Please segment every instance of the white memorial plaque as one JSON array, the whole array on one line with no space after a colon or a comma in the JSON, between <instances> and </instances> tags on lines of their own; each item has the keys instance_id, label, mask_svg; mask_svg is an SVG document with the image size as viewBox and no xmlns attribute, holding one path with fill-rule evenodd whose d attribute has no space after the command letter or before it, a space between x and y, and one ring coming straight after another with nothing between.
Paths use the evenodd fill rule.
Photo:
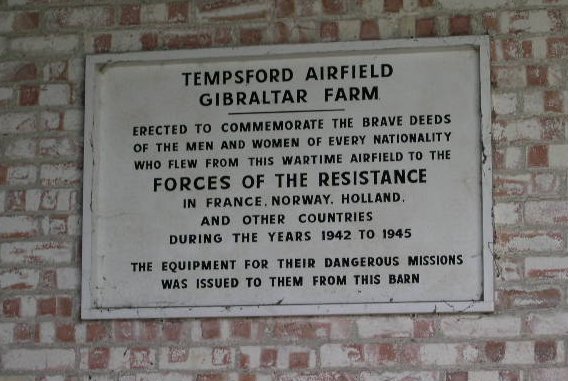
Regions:
<instances>
[{"instance_id":1,"label":"white memorial plaque","mask_svg":"<svg viewBox=\"0 0 568 381\"><path fill-rule=\"evenodd\" d=\"M94 318L283 315L488 311L493 309L491 186L490 103L487 37L325 44L88 56L86 71L85 158L82 317Z\"/></svg>"}]
</instances>

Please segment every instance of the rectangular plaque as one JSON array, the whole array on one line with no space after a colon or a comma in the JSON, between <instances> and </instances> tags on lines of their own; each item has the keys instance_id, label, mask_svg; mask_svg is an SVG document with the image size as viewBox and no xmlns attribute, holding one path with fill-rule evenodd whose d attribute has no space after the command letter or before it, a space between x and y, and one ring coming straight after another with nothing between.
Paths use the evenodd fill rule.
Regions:
<instances>
[{"instance_id":1,"label":"rectangular plaque","mask_svg":"<svg viewBox=\"0 0 568 381\"><path fill-rule=\"evenodd\" d=\"M489 311L493 309L490 110L488 40L485 36L460 38L324 44L99 55L86 58L86 91L82 317L89 318L285 315Z\"/></svg>"}]
</instances>

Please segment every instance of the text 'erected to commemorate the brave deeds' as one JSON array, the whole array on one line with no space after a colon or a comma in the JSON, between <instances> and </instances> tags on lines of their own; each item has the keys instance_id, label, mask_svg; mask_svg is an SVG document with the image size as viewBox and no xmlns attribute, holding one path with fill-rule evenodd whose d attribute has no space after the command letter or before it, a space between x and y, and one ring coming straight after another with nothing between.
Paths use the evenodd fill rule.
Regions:
<instances>
[{"instance_id":1,"label":"text 'erected to commemorate the brave deeds'","mask_svg":"<svg viewBox=\"0 0 568 381\"><path fill-rule=\"evenodd\" d=\"M417 312L487 311L492 309L491 212L491 175L487 38L460 38L454 39L332 44L89 56L87 63L82 315L87 318L276 315Z\"/></svg>"}]
</instances>

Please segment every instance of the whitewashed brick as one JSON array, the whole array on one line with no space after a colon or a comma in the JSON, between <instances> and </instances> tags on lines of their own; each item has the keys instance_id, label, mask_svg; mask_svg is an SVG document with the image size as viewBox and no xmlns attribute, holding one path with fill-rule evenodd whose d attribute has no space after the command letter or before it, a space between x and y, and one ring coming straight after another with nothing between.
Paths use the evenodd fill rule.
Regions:
<instances>
[{"instance_id":1,"label":"whitewashed brick","mask_svg":"<svg viewBox=\"0 0 568 381\"><path fill-rule=\"evenodd\" d=\"M505 7L509 6L513 3L512 0L478 0L474 1L466 0L438 0L438 3L445 9L457 10L472 9L470 10L489 9L497 9L501 7Z\"/></svg>"},{"instance_id":2,"label":"whitewashed brick","mask_svg":"<svg viewBox=\"0 0 568 381\"><path fill-rule=\"evenodd\" d=\"M556 27L556 25L550 17L548 10L530 10L532 11L508 12L503 12L500 19L501 29L504 31L534 33L553 31Z\"/></svg>"},{"instance_id":3,"label":"whitewashed brick","mask_svg":"<svg viewBox=\"0 0 568 381\"><path fill-rule=\"evenodd\" d=\"M419 355L422 364L429 365L441 365L464 364L474 363L477 362L482 353L474 345L464 344L425 344L420 347Z\"/></svg>"},{"instance_id":4,"label":"whitewashed brick","mask_svg":"<svg viewBox=\"0 0 568 381\"><path fill-rule=\"evenodd\" d=\"M497 114L502 115L506 115L515 113L517 108L517 97L515 93L505 93L503 94L492 94L492 99L493 109Z\"/></svg>"},{"instance_id":5,"label":"whitewashed brick","mask_svg":"<svg viewBox=\"0 0 568 381\"><path fill-rule=\"evenodd\" d=\"M497 271L496 275L500 280L505 281L516 281L521 280L522 276L522 270L520 264L514 261L501 258L497 263Z\"/></svg>"},{"instance_id":6,"label":"whitewashed brick","mask_svg":"<svg viewBox=\"0 0 568 381\"><path fill-rule=\"evenodd\" d=\"M67 110L64 115L64 129L67 131L83 131L83 112L80 110Z\"/></svg>"},{"instance_id":7,"label":"whitewashed brick","mask_svg":"<svg viewBox=\"0 0 568 381\"><path fill-rule=\"evenodd\" d=\"M548 68L548 81L549 85L554 86L558 86L563 84L564 83L561 66L557 65L550 65Z\"/></svg>"},{"instance_id":8,"label":"whitewashed brick","mask_svg":"<svg viewBox=\"0 0 568 381\"><path fill-rule=\"evenodd\" d=\"M521 327L521 318L508 316L500 317L458 316L443 318L441 322L441 330L444 335L450 337L473 337L477 338L484 337L501 337L516 336L520 333Z\"/></svg>"},{"instance_id":9,"label":"whitewashed brick","mask_svg":"<svg viewBox=\"0 0 568 381\"><path fill-rule=\"evenodd\" d=\"M30 159L36 157L37 144L35 140L31 139L21 139L12 142L6 147L5 156L14 159Z\"/></svg>"},{"instance_id":10,"label":"whitewashed brick","mask_svg":"<svg viewBox=\"0 0 568 381\"><path fill-rule=\"evenodd\" d=\"M9 113L0 115L0 134L19 133L26 133L35 131L37 127L36 119L34 114L28 113Z\"/></svg>"},{"instance_id":11,"label":"whitewashed brick","mask_svg":"<svg viewBox=\"0 0 568 381\"><path fill-rule=\"evenodd\" d=\"M0 323L0 344L4 344L3 345L12 343L13 339L13 332L15 324L13 323Z\"/></svg>"},{"instance_id":12,"label":"whitewashed brick","mask_svg":"<svg viewBox=\"0 0 568 381\"><path fill-rule=\"evenodd\" d=\"M468 373L468 381L503 381L498 371L471 371L469 372Z\"/></svg>"},{"instance_id":13,"label":"whitewashed brick","mask_svg":"<svg viewBox=\"0 0 568 381\"><path fill-rule=\"evenodd\" d=\"M324 344L320 349L320 361L322 367L342 367L365 366L365 359L361 357L357 349L350 345L334 344Z\"/></svg>"},{"instance_id":14,"label":"whitewashed brick","mask_svg":"<svg viewBox=\"0 0 568 381\"><path fill-rule=\"evenodd\" d=\"M71 53L78 47L79 41L78 36L74 35L55 36L49 35L50 36L24 37L15 38L10 41L10 49L14 52L28 55L31 54L52 54Z\"/></svg>"},{"instance_id":15,"label":"whitewashed brick","mask_svg":"<svg viewBox=\"0 0 568 381\"><path fill-rule=\"evenodd\" d=\"M37 312L37 301L35 297L33 296L26 296L28 295L20 297L21 303L21 308L20 312L22 317L35 317Z\"/></svg>"},{"instance_id":16,"label":"whitewashed brick","mask_svg":"<svg viewBox=\"0 0 568 381\"><path fill-rule=\"evenodd\" d=\"M157 4L145 4L141 6L140 14L141 18L141 22L144 24L153 23L158 23L165 22L167 19L168 10L167 9L166 4L159 3Z\"/></svg>"},{"instance_id":17,"label":"whitewashed brick","mask_svg":"<svg viewBox=\"0 0 568 381\"><path fill-rule=\"evenodd\" d=\"M517 224L521 222L522 204L518 203L496 203L494 206L494 220L496 224Z\"/></svg>"},{"instance_id":18,"label":"whitewashed brick","mask_svg":"<svg viewBox=\"0 0 568 381\"><path fill-rule=\"evenodd\" d=\"M507 342L504 357L500 363L507 364L533 364L535 361L534 342L530 341L524 341L522 342Z\"/></svg>"},{"instance_id":19,"label":"whitewashed brick","mask_svg":"<svg viewBox=\"0 0 568 381\"><path fill-rule=\"evenodd\" d=\"M2 190L0 190L0 213L3 213L5 210L5 198L6 192Z\"/></svg>"},{"instance_id":20,"label":"whitewashed brick","mask_svg":"<svg viewBox=\"0 0 568 381\"><path fill-rule=\"evenodd\" d=\"M564 335L568 334L568 312L561 312L556 312L537 314L530 314L527 320L530 333L537 335Z\"/></svg>"},{"instance_id":21,"label":"whitewashed brick","mask_svg":"<svg viewBox=\"0 0 568 381\"><path fill-rule=\"evenodd\" d=\"M51 106L66 105L70 103L71 97L71 91L69 85L63 84L51 84L42 86L40 91L39 98L39 104L43 106Z\"/></svg>"},{"instance_id":22,"label":"whitewashed brick","mask_svg":"<svg viewBox=\"0 0 568 381\"><path fill-rule=\"evenodd\" d=\"M4 243L0 245L0 260L4 263L30 263L45 262L60 263L69 262L72 257L72 244L65 242L54 242L47 241L43 242L20 242Z\"/></svg>"},{"instance_id":23,"label":"whitewashed brick","mask_svg":"<svg viewBox=\"0 0 568 381\"><path fill-rule=\"evenodd\" d=\"M6 87L0 87L0 104L4 103L8 103L13 97L14 92L12 88Z\"/></svg>"},{"instance_id":24,"label":"whitewashed brick","mask_svg":"<svg viewBox=\"0 0 568 381\"><path fill-rule=\"evenodd\" d=\"M408 317L377 317L375 318L361 318L357 320L357 324L359 336L363 338L384 337L412 337L414 326L412 319Z\"/></svg>"},{"instance_id":25,"label":"whitewashed brick","mask_svg":"<svg viewBox=\"0 0 568 381\"><path fill-rule=\"evenodd\" d=\"M438 371L407 371L405 372L362 372L361 375L361 381L438 381L440 377Z\"/></svg>"},{"instance_id":26,"label":"whitewashed brick","mask_svg":"<svg viewBox=\"0 0 568 381\"><path fill-rule=\"evenodd\" d=\"M556 145L550 145L548 149L548 155L549 167L558 168L564 168L568 167L568 144Z\"/></svg>"},{"instance_id":27,"label":"whitewashed brick","mask_svg":"<svg viewBox=\"0 0 568 381\"><path fill-rule=\"evenodd\" d=\"M13 288L13 287L22 288L29 288L36 287L39 282L39 272L34 269L12 269L5 271L0 271L0 289Z\"/></svg>"},{"instance_id":28,"label":"whitewashed brick","mask_svg":"<svg viewBox=\"0 0 568 381\"><path fill-rule=\"evenodd\" d=\"M54 322L44 322L40 323L40 342L43 343L47 344L55 342L56 335Z\"/></svg>"},{"instance_id":29,"label":"whitewashed brick","mask_svg":"<svg viewBox=\"0 0 568 381\"><path fill-rule=\"evenodd\" d=\"M2 362L5 370L51 370L72 369L75 361L75 355L74 350L70 349L14 349L5 351L2 357Z\"/></svg>"},{"instance_id":30,"label":"whitewashed brick","mask_svg":"<svg viewBox=\"0 0 568 381\"><path fill-rule=\"evenodd\" d=\"M568 279L568 258L564 257L529 257L525 259L525 275L529 276L534 273L544 273L548 274L548 277L561 280Z\"/></svg>"},{"instance_id":31,"label":"whitewashed brick","mask_svg":"<svg viewBox=\"0 0 568 381\"><path fill-rule=\"evenodd\" d=\"M64 290L79 289L79 283L78 270L72 267L70 268L57 268L57 285L58 289Z\"/></svg>"},{"instance_id":32,"label":"whitewashed brick","mask_svg":"<svg viewBox=\"0 0 568 381\"><path fill-rule=\"evenodd\" d=\"M80 182L82 178L82 173L75 163L68 163L64 164L48 164L42 165L40 169L41 175L40 174L42 185L47 186L57 186L74 184Z\"/></svg>"},{"instance_id":33,"label":"whitewashed brick","mask_svg":"<svg viewBox=\"0 0 568 381\"><path fill-rule=\"evenodd\" d=\"M161 369L192 369L196 370L213 369L227 369L233 364L235 356L234 348L221 348L199 347L192 348L182 347L172 347L170 348L162 348L160 351L159 361ZM225 359L228 361L219 361Z\"/></svg>"},{"instance_id":34,"label":"whitewashed brick","mask_svg":"<svg viewBox=\"0 0 568 381\"><path fill-rule=\"evenodd\" d=\"M33 165L22 165L18 166L8 167L7 182L10 185L27 185L35 183L37 179L37 168Z\"/></svg>"},{"instance_id":35,"label":"whitewashed brick","mask_svg":"<svg viewBox=\"0 0 568 381\"><path fill-rule=\"evenodd\" d=\"M544 112L544 95L542 91L533 91L524 95L524 112L528 114L538 114Z\"/></svg>"},{"instance_id":36,"label":"whitewashed brick","mask_svg":"<svg viewBox=\"0 0 568 381\"><path fill-rule=\"evenodd\" d=\"M0 12L0 33L8 33L12 31L12 27L14 20L15 13L13 12Z\"/></svg>"},{"instance_id":37,"label":"whitewashed brick","mask_svg":"<svg viewBox=\"0 0 568 381\"><path fill-rule=\"evenodd\" d=\"M541 369L533 369L529 371L530 375L530 381L553 381L568 380L568 368L543 368Z\"/></svg>"}]
</instances>

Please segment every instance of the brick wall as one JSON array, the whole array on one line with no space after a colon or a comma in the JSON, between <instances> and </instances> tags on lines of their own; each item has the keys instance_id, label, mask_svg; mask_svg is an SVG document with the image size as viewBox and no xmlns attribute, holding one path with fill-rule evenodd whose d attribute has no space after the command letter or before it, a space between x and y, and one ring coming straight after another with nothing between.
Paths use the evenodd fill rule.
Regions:
<instances>
[{"instance_id":1,"label":"brick wall","mask_svg":"<svg viewBox=\"0 0 568 381\"><path fill-rule=\"evenodd\" d=\"M142 3L104 0L0 0L0 381L96 380L293 381L568 381L567 231L568 109L568 0L200 0L193 2L147 0ZM85 54L151 50L440 36L490 34L491 38L495 221L496 313L483 315L351 316L342 317L117 321L80 321L79 287L82 161L83 67Z\"/></svg>"}]
</instances>

